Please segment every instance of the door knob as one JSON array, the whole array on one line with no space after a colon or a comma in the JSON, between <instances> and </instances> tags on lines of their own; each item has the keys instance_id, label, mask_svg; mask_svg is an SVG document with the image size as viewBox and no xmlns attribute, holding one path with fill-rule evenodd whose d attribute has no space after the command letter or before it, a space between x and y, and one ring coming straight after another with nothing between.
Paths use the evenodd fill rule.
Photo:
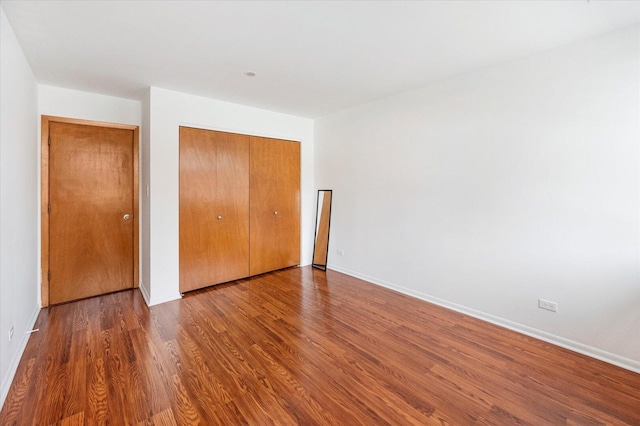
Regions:
<instances>
[{"instance_id":1,"label":"door knob","mask_svg":"<svg viewBox=\"0 0 640 426\"><path fill-rule=\"evenodd\" d=\"M217 216L217 219L220 220L222 219L222 216Z\"/></svg>"},{"instance_id":2,"label":"door knob","mask_svg":"<svg viewBox=\"0 0 640 426\"><path fill-rule=\"evenodd\" d=\"M278 215L278 211L275 211L274 214L277 215Z\"/></svg>"},{"instance_id":3,"label":"door knob","mask_svg":"<svg viewBox=\"0 0 640 426\"><path fill-rule=\"evenodd\" d=\"M123 219L123 220L127 221L131 218L130 214L124 214Z\"/></svg>"}]
</instances>

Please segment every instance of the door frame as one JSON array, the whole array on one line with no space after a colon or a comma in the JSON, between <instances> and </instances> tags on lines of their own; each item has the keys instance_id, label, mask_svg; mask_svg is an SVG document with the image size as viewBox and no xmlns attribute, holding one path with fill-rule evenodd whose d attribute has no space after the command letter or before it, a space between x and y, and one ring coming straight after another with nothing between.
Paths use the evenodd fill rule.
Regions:
<instances>
[{"instance_id":1,"label":"door frame","mask_svg":"<svg viewBox=\"0 0 640 426\"><path fill-rule=\"evenodd\" d=\"M49 270L49 166L49 123L54 122L131 130L133 131L133 288L137 288L139 284L139 165L139 126L79 119L42 115L41 120L41 308L50 306L48 274Z\"/></svg>"}]
</instances>

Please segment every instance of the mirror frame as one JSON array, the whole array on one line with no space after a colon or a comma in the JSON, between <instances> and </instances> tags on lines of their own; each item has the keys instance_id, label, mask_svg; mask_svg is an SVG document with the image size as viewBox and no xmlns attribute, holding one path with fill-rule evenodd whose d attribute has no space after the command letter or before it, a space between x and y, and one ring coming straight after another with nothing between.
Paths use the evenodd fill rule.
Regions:
<instances>
[{"instance_id":1,"label":"mirror frame","mask_svg":"<svg viewBox=\"0 0 640 426\"><path fill-rule=\"evenodd\" d=\"M330 231L331 213L333 197L332 190L328 189L319 189L317 194L316 213L316 218L314 234L314 246L312 258L312 267L321 270L326 271L327 267L327 263L329 250L329 239ZM327 240L325 258L325 264L315 263L316 248L317 244L318 233L319 223L321 212L319 208L321 203L319 203L321 195L328 192L330 193L330 202L327 221Z\"/></svg>"}]
</instances>

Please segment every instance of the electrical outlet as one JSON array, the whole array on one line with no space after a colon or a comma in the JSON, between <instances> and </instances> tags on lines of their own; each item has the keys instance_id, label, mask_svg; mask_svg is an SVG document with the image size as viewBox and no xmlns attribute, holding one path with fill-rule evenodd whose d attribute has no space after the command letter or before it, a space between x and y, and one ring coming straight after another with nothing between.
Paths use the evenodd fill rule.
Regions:
<instances>
[{"instance_id":1,"label":"electrical outlet","mask_svg":"<svg viewBox=\"0 0 640 426\"><path fill-rule=\"evenodd\" d=\"M338 249L337 252L337 253L339 256L343 256L344 254L344 250L342 250Z\"/></svg>"},{"instance_id":2,"label":"electrical outlet","mask_svg":"<svg viewBox=\"0 0 640 426\"><path fill-rule=\"evenodd\" d=\"M12 325L9 330L8 334L8 338L9 342L11 342L14 332L14 326Z\"/></svg>"},{"instance_id":3,"label":"electrical outlet","mask_svg":"<svg viewBox=\"0 0 640 426\"><path fill-rule=\"evenodd\" d=\"M548 301L543 299L539 299L538 304L539 308L555 312L557 311L557 304L556 302Z\"/></svg>"}]
</instances>

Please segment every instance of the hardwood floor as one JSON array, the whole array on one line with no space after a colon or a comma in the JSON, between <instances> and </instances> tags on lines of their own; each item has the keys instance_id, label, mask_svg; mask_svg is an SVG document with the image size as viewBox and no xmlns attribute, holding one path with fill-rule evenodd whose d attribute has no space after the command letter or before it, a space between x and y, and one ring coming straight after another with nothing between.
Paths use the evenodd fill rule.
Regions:
<instances>
[{"instance_id":1,"label":"hardwood floor","mask_svg":"<svg viewBox=\"0 0 640 426\"><path fill-rule=\"evenodd\" d=\"M189 293L181 300L147 308L138 290L131 290L43 309L19 366L0 416L0 425L36 425L129 424L152 425L318 424L337 425L522 424L543 425L640 424L640 375L332 271L323 272L306 267L285 270Z\"/></svg>"}]
</instances>

